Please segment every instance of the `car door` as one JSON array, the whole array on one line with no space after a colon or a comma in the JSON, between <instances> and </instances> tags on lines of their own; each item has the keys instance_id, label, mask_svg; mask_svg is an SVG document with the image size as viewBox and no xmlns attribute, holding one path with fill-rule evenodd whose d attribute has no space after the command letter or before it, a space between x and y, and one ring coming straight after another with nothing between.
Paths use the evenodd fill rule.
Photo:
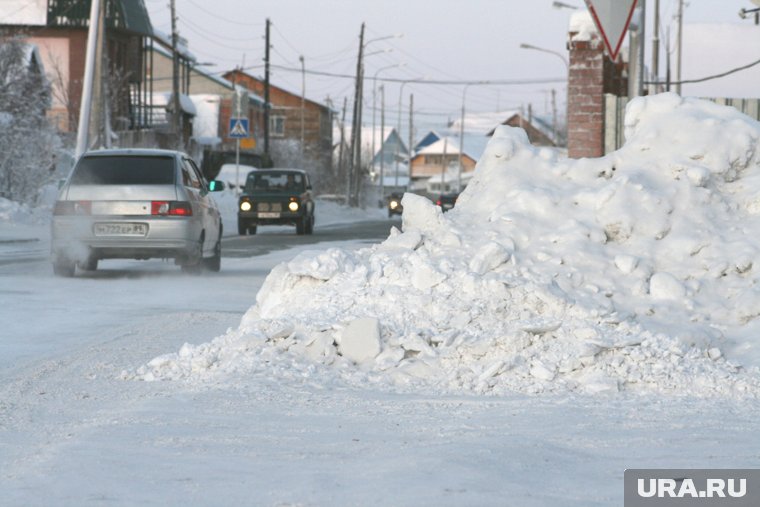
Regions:
<instances>
[{"instance_id":1,"label":"car door","mask_svg":"<svg viewBox=\"0 0 760 507\"><path fill-rule=\"evenodd\" d=\"M206 232L204 250L213 249L219 236L221 224L220 214L215 202L210 195L207 183L201 172L193 160L189 158L185 158L184 163L198 187L197 192L198 204L202 210L202 221L204 229Z\"/></svg>"}]
</instances>

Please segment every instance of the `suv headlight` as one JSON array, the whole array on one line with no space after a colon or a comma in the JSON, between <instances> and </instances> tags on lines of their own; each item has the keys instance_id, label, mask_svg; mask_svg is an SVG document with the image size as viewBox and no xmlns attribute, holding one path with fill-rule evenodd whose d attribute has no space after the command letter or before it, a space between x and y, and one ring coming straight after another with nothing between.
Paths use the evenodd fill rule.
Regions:
<instances>
[{"instance_id":1,"label":"suv headlight","mask_svg":"<svg viewBox=\"0 0 760 507\"><path fill-rule=\"evenodd\" d=\"M299 206L298 202L292 201L288 204L289 211L295 212L298 211L299 207Z\"/></svg>"},{"instance_id":2,"label":"suv headlight","mask_svg":"<svg viewBox=\"0 0 760 507\"><path fill-rule=\"evenodd\" d=\"M251 210L252 209L252 205L250 201L244 201L240 203L240 210L246 212Z\"/></svg>"}]
</instances>

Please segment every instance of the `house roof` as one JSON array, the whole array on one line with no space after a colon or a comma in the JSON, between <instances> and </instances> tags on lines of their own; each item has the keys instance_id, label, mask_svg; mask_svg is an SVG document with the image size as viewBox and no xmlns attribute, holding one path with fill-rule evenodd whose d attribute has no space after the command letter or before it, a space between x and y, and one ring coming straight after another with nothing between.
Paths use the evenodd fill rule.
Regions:
<instances>
[{"instance_id":1,"label":"house roof","mask_svg":"<svg viewBox=\"0 0 760 507\"><path fill-rule=\"evenodd\" d=\"M460 153L459 146L459 140L448 137L443 137L431 144L417 151L416 155L436 155L445 153L448 155L457 155ZM476 158L464 151L462 151L463 156L467 156L474 160Z\"/></svg>"}]
</instances>

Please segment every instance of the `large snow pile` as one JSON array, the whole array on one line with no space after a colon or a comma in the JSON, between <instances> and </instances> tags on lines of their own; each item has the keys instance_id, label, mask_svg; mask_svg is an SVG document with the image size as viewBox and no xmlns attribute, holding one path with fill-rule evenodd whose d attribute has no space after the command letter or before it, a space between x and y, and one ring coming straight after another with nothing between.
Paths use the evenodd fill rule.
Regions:
<instances>
[{"instance_id":1,"label":"large snow pile","mask_svg":"<svg viewBox=\"0 0 760 507\"><path fill-rule=\"evenodd\" d=\"M335 375L352 382L444 392L652 391L691 395L758 395L760 386L755 335L760 308L760 152L760 124L728 107L666 94L631 101L626 114L626 146L603 159L559 160L552 151L531 147L523 129L498 128L455 210L444 215L426 199L409 194L404 197L403 232L394 229L384 243L356 251L334 249L303 254L273 270L238 328L203 345L185 345L179 352L158 357L129 376L145 379L203 378L223 372L265 371L275 375L310 376Z\"/></svg>"}]
</instances>

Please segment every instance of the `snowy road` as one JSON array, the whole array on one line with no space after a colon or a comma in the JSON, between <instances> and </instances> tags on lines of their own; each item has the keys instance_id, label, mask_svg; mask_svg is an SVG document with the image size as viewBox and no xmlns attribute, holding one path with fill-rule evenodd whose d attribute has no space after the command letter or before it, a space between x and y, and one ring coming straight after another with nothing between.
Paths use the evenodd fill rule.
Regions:
<instances>
[{"instance_id":1,"label":"snowy road","mask_svg":"<svg viewBox=\"0 0 760 507\"><path fill-rule=\"evenodd\" d=\"M436 505L601 506L622 504L622 480L624 468L758 467L758 403L647 396L582 397L517 395L504 397L410 395L355 389L313 374L308 380L287 370L224 377L212 383L125 381L120 374L161 354L178 350L183 343L204 343L238 324L270 269L309 245L251 258L226 258L220 275L184 277L174 265L155 261L136 263L114 261L90 277L55 279L46 260L0 265L0 493L3 505ZM363 243L356 241L318 245L356 248Z\"/></svg>"}]
</instances>

